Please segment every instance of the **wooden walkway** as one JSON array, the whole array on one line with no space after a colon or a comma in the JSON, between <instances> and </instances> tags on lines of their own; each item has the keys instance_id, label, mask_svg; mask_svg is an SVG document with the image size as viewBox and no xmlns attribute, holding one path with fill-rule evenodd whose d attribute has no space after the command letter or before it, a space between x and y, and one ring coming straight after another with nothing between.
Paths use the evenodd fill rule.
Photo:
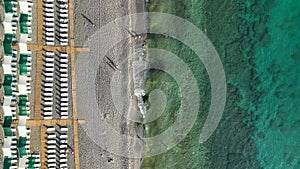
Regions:
<instances>
[{"instance_id":1,"label":"wooden walkway","mask_svg":"<svg viewBox=\"0 0 300 169\"><path fill-rule=\"evenodd\" d=\"M78 140L78 125L77 120L78 120L77 116L76 101L76 90L75 71L75 47L74 26L74 0L69 0L69 13L70 19L69 23L70 35L70 52L71 68L72 88L72 104L73 122L74 142L74 148L76 151L74 152L75 158L75 169L79 169L80 167L79 151Z\"/></svg>"},{"instance_id":2,"label":"wooden walkway","mask_svg":"<svg viewBox=\"0 0 300 169\"><path fill-rule=\"evenodd\" d=\"M36 51L36 72L34 102L34 119L27 120L27 127L40 126L40 130L41 162L41 169L47 169L46 162L47 162L46 153L46 132L47 126L64 125L73 125L74 135L74 143L75 165L75 169L79 169L80 167L79 155L78 140L78 124L84 123L84 120L78 120L77 116L76 107L76 92L75 69L75 52L88 52L90 48L85 48L75 47L74 30L74 0L69 0L69 16L70 42L69 46L48 46L44 45L43 38L43 0L37 0L37 44L28 44L28 49L32 51ZM43 51L48 51L69 53L71 62L72 96L72 119L65 119L41 120L41 94L42 72L42 63ZM12 126L17 126L19 120L14 120ZM15 44L12 48L17 49L19 45Z\"/></svg>"}]
</instances>

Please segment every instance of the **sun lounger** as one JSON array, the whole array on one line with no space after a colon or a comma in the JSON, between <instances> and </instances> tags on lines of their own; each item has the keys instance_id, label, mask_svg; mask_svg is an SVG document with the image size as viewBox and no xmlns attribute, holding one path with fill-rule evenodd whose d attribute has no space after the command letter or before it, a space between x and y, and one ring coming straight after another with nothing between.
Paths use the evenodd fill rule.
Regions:
<instances>
[{"instance_id":1,"label":"sun lounger","mask_svg":"<svg viewBox=\"0 0 300 169\"><path fill-rule=\"evenodd\" d=\"M45 24L43 25L50 26L54 27L55 26L54 22L50 21L52 22L46 21L42 22Z\"/></svg>"},{"instance_id":2,"label":"sun lounger","mask_svg":"<svg viewBox=\"0 0 300 169\"><path fill-rule=\"evenodd\" d=\"M50 7L51 8L45 7L47 8L43 8L43 12L46 13L54 13L54 8Z\"/></svg>"},{"instance_id":3,"label":"sun lounger","mask_svg":"<svg viewBox=\"0 0 300 169\"><path fill-rule=\"evenodd\" d=\"M43 91L42 95L48 97L52 97L54 95L52 93L44 92Z\"/></svg>"},{"instance_id":4,"label":"sun lounger","mask_svg":"<svg viewBox=\"0 0 300 169\"><path fill-rule=\"evenodd\" d=\"M54 126L51 126L47 127L47 132L55 131L55 127Z\"/></svg>"},{"instance_id":5,"label":"sun lounger","mask_svg":"<svg viewBox=\"0 0 300 169\"><path fill-rule=\"evenodd\" d=\"M70 26L66 23L59 23L56 25L60 28L68 28Z\"/></svg>"},{"instance_id":6,"label":"sun lounger","mask_svg":"<svg viewBox=\"0 0 300 169\"><path fill-rule=\"evenodd\" d=\"M47 87L51 87L52 88L53 87L53 83L47 83L49 82L45 83L42 83L42 86Z\"/></svg>"},{"instance_id":7,"label":"sun lounger","mask_svg":"<svg viewBox=\"0 0 300 169\"><path fill-rule=\"evenodd\" d=\"M55 19L52 17L44 17L44 21L47 22L53 22L54 24Z\"/></svg>"},{"instance_id":8,"label":"sun lounger","mask_svg":"<svg viewBox=\"0 0 300 169\"><path fill-rule=\"evenodd\" d=\"M48 139L47 142L47 144L56 144L56 140L54 139Z\"/></svg>"},{"instance_id":9,"label":"sun lounger","mask_svg":"<svg viewBox=\"0 0 300 169\"><path fill-rule=\"evenodd\" d=\"M43 54L46 56L54 56L56 54L54 52L44 51L43 50Z\"/></svg>"},{"instance_id":10,"label":"sun lounger","mask_svg":"<svg viewBox=\"0 0 300 169\"><path fill-rule=\"evenodd\" d=\"M43 7L50 8L54 8L54 3L48 2L44 2L43 5Z\"/></svg>"},{"instance_id":11,"label":"sun lounger","mask_svg":"<svg viewBox=\"0 0 300 169\"><path fill-rule=\"evenodd\" d=\"M43 15L45 17L53 17L54 19L54 12L44 12Z\"/></svg>"},{"instance_id":12,"label":"sun lounger","mask_svg":"<svg viewBox=\"0 0 300 169\"><path fill-rule=\"evenodd\" d=\"M56 150L54 149L50 149L46 151L48 152L46 153L56 153Z\"/></svg>"}]
</instances>

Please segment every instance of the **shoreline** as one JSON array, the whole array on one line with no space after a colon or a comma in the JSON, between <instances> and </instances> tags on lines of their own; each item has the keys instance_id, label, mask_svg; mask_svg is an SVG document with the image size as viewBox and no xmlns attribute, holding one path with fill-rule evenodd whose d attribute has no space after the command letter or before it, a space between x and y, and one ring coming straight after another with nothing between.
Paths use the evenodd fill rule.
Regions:
<instances>
[{"instance_id":1,"label":"shoreline","mask_svg":"<svg viewBox=\"0 0 300 169\"><path fill-rule=\"evenodd\" d=\"M131 53L129 60L129 67L130 65L129 72L129 79L132 79L133 83L129 83L131 89L130 91L131 105L133 104L134 109L139 109L136 111L130 111L127 116L127 119L132 119L133 116L135 116L134 119L141 119L141 114L144 119L144 113L143 113L145 105L144 104L141 93L138 91L146 91L146 73L141 74L135 74L135 64L138 64L140 59L141 60L145 61L146 57L145 52L146 50L143 42L147 39L147 35L139 35L138 39L130 38L131 44L131 50L129 54ZM127 127L133 131L127 135L133 135L133 137L137 137L143 140L144 134L144 127L138 126L136 122L129 121L129 125L127 122ZM128 8L136 8L134 9L128 9L136 13L145 12L146 6L145 7L146 1L138 2L135 0L130 0L132 6ZM128 168L137 169L141 169L143 162L143 156L142 158L134 159L132 161L132 165ZM133 23L130 18L130 28L128 29L134 30L137 25ZM135 143L134 141L128 144L130 147L134 147ZM148 30L150 25L145 25ZM133 114L134 112L139 114ZM142 151L144 152L144 148Z\"/></svg>"}]
</instances>

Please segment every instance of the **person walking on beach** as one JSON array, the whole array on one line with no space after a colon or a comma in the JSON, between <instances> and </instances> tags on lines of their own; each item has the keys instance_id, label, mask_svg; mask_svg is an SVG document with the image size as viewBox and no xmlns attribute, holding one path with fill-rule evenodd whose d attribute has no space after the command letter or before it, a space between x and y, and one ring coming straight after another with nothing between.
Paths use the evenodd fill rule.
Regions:
<instances>
[{"instance_id":1,"label":"person walking on beach","mask_svg":"<svg viewBox=\"0 0 300 169\"><path fill-rule=\"evenodd\" d=\"M82 16L94 27L95 27L95 23L91 21L88 17L81 13Z\"/></svg>"},{"instance_id":2,"label":"person walking on beach","mask_svg":"<svg viewBox=\"0 0 300 169\"><path fill-rule=\"evenodd\" d=\"M120 72L121 72L121 71L118 66L118 65L115 64L109 57L105 56L105 57L109 62L110 63L106 62L106 63L110 65L112 67Z\"/></svg>"}]
</instances>

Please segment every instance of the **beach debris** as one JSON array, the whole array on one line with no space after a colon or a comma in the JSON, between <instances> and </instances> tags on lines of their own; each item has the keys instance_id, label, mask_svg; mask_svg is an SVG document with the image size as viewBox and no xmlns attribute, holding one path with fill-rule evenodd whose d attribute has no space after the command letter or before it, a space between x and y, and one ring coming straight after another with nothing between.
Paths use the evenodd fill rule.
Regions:
<instances>
[{"instance_id":1,"label":"beach debris","mask_svg":"<svg viewBox=\"0 0 300 169\"><path fill-rule=\"evenodd\" d=\"M141 38L141 35L140 35L134 31L131 31L125 28L124 29L132 36L130 37L134 37L136 39Z\"/></svg>"},{"instance_id":2,"label":"beach debris","mask_svg":"<svg viewBox=\"0 0 300 169\"><path fill-rule=\"evenodd\" d=\"M82 16L94 27L95 25L95 23L91 21L88 17L81 13Z\"/></svg>"},{"instance_id":3,"label":"beach debris","mask_svg":"<svg viewBox=\"0 0 300 169\"><path fill-rule=\"evenodd\" d=\"M118 66L118 65L113 62L109 57L105 56L105 58L109 61L107 62L106 63L115 70L118 70L120 73L121 71Z\"/></svg>"},{"instance_id":4,"label":"beach debris","mask_svg":"<svg viewBox=\"0 0 300 169\"><path fill-rule=\"evenodd\" d=\"M141 36L141 35L132 30L131 32L135 34L135 38L139 38L140 40Z\"/></svg>"},{"instance_id":5,"label":"beach debris","mask_svg":"<svg viewBox=\"0 0 300 169\"><path fill-rule=\"evenodd\" d=\"M113 160L113 158L111 157L107 157L107 161L110 162L114 161Z\"/></svg>"}]
</instances>

